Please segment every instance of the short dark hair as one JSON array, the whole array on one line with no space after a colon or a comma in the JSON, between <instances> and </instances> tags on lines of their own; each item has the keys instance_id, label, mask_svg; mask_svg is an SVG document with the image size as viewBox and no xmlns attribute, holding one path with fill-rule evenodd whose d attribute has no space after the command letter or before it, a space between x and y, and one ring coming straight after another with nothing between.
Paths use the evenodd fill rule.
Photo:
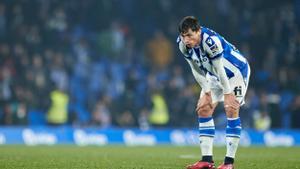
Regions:
<instances>
[{"instance_id":1,"label":"short dark hair","mask_svg":"<svg viewBox=\"0 0 300 169\"><path fill-rule=\"evenodd\" d=\"M180 35L181 34L188 32L189 28L190 29L193 31L198 31L200 29L200 25L198 19L196 17L192 16L187 16L183 18L180 22L178 27Z\"/></svg>"}]
</instances>

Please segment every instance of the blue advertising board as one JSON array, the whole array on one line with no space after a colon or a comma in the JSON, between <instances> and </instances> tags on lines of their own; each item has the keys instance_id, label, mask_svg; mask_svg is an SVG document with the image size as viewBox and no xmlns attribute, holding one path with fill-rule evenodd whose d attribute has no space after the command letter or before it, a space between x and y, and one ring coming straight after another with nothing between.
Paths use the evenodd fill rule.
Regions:
<instances>
[{"instance_id":1,"label":"blue advertising board","mask_svg":"<svg viewBox=\"0 0 300 169\"><path fill-rule=\"evenodd\" d=\"M157 129L143 130L128 128L110 128L106 129L92 128L53 127L32 127L28 128L18 127L0 127L0 145L7 144L43 145L69 144L73 144L81 146L92 145L123 144L131 146L138 145L156 145L161 144L184 145L198 145L198 131L189 129ZM243 130L241 136L240 145L243 146L262 145L271 147L276 146L300 146L300 130L282 130L273 130L262 132L251 130ZM225 131L217 130L216 132L214 141L216 146L225 146Z\"/></svg>"}]
</instances>

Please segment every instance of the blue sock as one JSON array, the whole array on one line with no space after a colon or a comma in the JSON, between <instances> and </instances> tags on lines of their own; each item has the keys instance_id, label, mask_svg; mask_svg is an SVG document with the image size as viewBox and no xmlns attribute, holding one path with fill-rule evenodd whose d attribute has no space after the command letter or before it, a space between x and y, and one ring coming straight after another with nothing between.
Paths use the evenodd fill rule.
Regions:
<instances>
[{"instance_id":1,"label":"blue sock","mask_svg":"<svg viewBox=\"0 0 300 169\"><path fill-rule=\"evenodd\" d=\"M227 137L236 137L240 138L241 132L241 121L239 117L237 118L227 118L226 136Z\"/></svg>"},{"instance_id":2,"label":"blue sock","mask_svg":"<svg viewBox=\"0 0 300 169\"><path fill-rule=\"evenodd\" d=\"M200 117L198 118L199 126L199 132L200 136L203 136L214 137L215 133L215 128L214 121L212 117L208 117L202 118L204 117Z\"/></svg>"}]
</instances>

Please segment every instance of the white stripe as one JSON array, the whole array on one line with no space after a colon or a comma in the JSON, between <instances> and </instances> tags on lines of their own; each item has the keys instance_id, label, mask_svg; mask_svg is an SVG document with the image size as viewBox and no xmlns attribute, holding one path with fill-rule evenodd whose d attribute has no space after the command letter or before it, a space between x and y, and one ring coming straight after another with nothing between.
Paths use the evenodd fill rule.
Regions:
<instances>
[{"instance_id":1,"label":"white stripe","mask_svg":"<svg viewBox=\"0 0 300 169\"><path fill-rule=\"evenodd\" d=\"M213 129L215 129L215 127L199 127L199 131L200 130Z\"/></svg>"},{"instance_id":2,"label":"white stripe","mask_svg":"<svg viewBox=\"0 0 300 169\"><path fill-rule=\"evenodd\" d=\"M237 126L235 127L232 128L242 129L242 127L240 126ZM225 127L230 128L231 128L233 127L227 126Z\"/></svg>"},{"instance_id":3,"label":"white stripe","mask_svg":"<svg viewBox=\"0 0 300 169\"><path fill-rule=\"evenodd\" d=\"M242 62L247 63L246 59L239 53L235 51L231 50L233 51L229 52L239 60Z\"/></svg>"},{"instance_id":4,"label":"white stripe","mask_svg":"<svg viewBox=\"0 0 300 169\"><path fill-rule=\"evenodd\" d=\"M214 126L214 122L212 118L210 121L203 123L199 123L199 127L209 127Z\"/></svg>"},{"instance_id":5,"label":"white stripe","mask_svg":"<svg viewBox=\"0 0 300 169\"><path fill-rule=\"evenodd\" d=\"M229 120L235 120L240 118L241 117L238 117L234 118L226 118Z\"/></svg>"},{"instance_id":6,"label":"white stripe","mask_svg":"<svg viewBox=\"0 0 300 169\"><path fill-rule=\"evenodd\" d=\"M225 67L231 71L235 74L238 72L239 72L241 71L230 62L226 59L222 57L222 59L224 66Z\"/></svg>"}]
</instances>

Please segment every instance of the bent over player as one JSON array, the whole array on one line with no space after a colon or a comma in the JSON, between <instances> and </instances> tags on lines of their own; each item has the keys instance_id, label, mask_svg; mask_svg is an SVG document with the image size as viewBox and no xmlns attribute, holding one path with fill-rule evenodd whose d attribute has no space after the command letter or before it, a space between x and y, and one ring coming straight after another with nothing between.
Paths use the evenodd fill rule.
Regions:
<instances>
[{"instance_id":1,"label":"bent over player","mask_svg":"<svg viewBox=\"0 0 300 169\"><path fill-rule=\"evenodd\" d=\"M250 67L245 57L230 43L217 33L212 30L202 26L200 26L199 22L194 16L187 16L182 19L179 25L179 32L180 34L177 40L180 50L183 54L185 59L189 64L196 80L202 88L200 96L196 107L196 111L198 115L200 146L202 155L202 159L194 164L188 165L186 169L211 169L215 168L213 160L213 142L215 131L214 122L212 116L218 102L224 102L224 106L227 118L226 137L226 145L227 149L224 163L219 166L218 169L234 169L233 165L241 134L241 121L239 115L240 106L244 104L244 98L246 93L250 75Z\"/></svg>"}]
</instances>

